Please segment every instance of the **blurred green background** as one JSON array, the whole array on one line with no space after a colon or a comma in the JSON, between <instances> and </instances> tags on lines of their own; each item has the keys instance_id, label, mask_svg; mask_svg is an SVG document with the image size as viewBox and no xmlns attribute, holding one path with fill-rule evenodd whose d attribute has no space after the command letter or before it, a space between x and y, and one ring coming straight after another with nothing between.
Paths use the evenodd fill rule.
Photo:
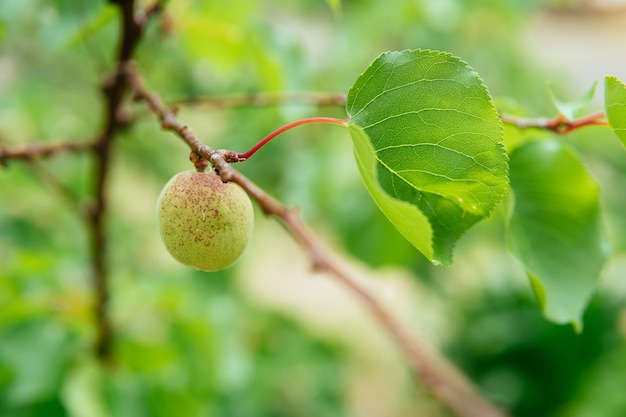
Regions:
<instances>
[{"instance_id":1,"label":"blurred green background","mask_svg":"<svg viewBox=\"0 0 626 417\"><path fill-rule=\"evenodd\" d=\"M76 210L90 201L93 161L88 155L65 154L28 164L13 160L0 169L0 416L90 417L171 416L447 416L448 412L423 393L394 346L350 294L325 276L312 274L307 259L283 229L257 212L254 239L235 267L215 274L196 271L173 262L161 244L156 227L154 206L161 187L176 173L190 168L187 149L173 134L162 132L153 117L137 105L137 121L115 141L113 170L108 190L111 208L107 220L112 298L110 310L115 326L114 366L102 369L92 357L93 330L88 229ZM608 129L589 128L561 138L579 152L602 187L605 221L615 252L585 316L583 334L544 321L522 270L507 252L505 232L506 205L467 234L459 244L452 268L431 267L385 220L367 194L355 168L348 133L336 126L305 126L281 136L239 169L286 204L299 206L306 220L350 261L352 268L369 278L381 301L426 343L440 349L469 375L486 395L518 416L626 416L626 309L626 196L626 152ZM389 49L426 48L448 51L468 61L483 78L501 110L532 116L556 116L545 89L548 80L563 99L575 99L607 73L626 79L624 2L480 0L345 0L341 1L169 0L165 19L151 24L136 57L150 87L166 100L245 93L318 91L343 93L378 54ZM101 78L112 68L118 32L116 9L101 0L28 0L0 2L0 145L90 140L102 124ZM267 107L227 109L182 105L179 116L208 146L243 151L277 127L295 119L317 115L346 117L342 108L291 104Z\"/></svg>"}]
</instances>

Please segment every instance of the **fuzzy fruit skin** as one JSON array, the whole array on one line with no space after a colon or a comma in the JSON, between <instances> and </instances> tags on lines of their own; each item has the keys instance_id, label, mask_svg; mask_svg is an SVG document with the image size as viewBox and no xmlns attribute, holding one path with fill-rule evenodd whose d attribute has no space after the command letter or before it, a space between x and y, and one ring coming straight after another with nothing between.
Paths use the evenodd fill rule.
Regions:
<instances>
[{"instance_id":1,"label":"fuzzy fruit skin","mask_svg":"<svg viewBox=\"0 0 626 417\"><path fill-rule=\"evenodd\" d=\"M253 210L251 202L244 190L234 183L223 183L219 176L212 170L208 172L187 171L177 174L165 185L157 201L157 219L164 244L171 255L181 263L207 271L216 271L226 268L236 261L245 249L251 237L253 226Z\"/></svg>"}]
</instances>

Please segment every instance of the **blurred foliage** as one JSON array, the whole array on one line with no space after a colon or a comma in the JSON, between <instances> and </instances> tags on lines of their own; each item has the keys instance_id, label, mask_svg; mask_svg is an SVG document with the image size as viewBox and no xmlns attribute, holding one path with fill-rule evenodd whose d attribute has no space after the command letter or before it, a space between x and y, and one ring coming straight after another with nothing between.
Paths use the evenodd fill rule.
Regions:
<instances>
[{"instance_id":1,"label":"blurred foliage","mask_svg":"<svg viewBox=\"0 0 626 417\"><path fill-rule=\"evenodd\" d=\"M242 288L241 267L251 260L245 256L237 267L211 276L176 265L166 254L155 230L154 207L161 186L178 171L190 168L187 149L173 135L160 131L157 122L141 107L135 108L139 120L115 142L108 223L113 301L110 309L116 327L115 364L103 368L95 364L90 351L93 338L88 231L76 208L88 204L92 186L91 157L61 154L33 164L11 161L0 169L0 416L318 416L375 415L358 401L387 404L379 415L447 415L417 391L403 370L379 383L361 378L377 366L358 354L368 339L341 340L312 330L299 315L268 307ZM287 204L300 206L307 221L328 235L338 248L374 268L396 266L414 277L434 306L432 311L415 301L415 316L435 316L435 339L489 396L510 408L515 416L623 416L626 406L618 388L626 384L624 332L626 201L621 191L626 180L624 151L608 130L590 128L562 138L579 153L603 189L605 224L617 255L584 318L585 330L579 337L569 328L544 321L518 266L507 254L501 225L506 207L463 237L451 268L442 270L429 265L388 223L367 195L353 161L350 141L345 131L331 126L309 126L287 133L240 167L243 172ZM290 1L236 0L228 1L169 0L166 20L152 22L136 57L150 87L168 100L236 93L295 91L345 92L373 58L386 49L427 48L448 51L471 63L493 94L518 114L553 116L544 80L558 78L566 87L568 79L534 62L522 46L522 34L535 16L558 2L475 0L395 0ZM119 28L114 9L104 1L25 0L0 2L0 145L90 139L102 125L101 79L112 67ZM345 117L343 109L302 104L259 108L215 109L182 105L179 115L208 146L243 151L284 122L313 115ZM384 402L376 388L385 386L399 397ZM291 267L287 258L273 272L290 278ZM272 246L273 235L258 238ZM321 313L333 306L319 305Z\"/></svg>"}]
</instances>

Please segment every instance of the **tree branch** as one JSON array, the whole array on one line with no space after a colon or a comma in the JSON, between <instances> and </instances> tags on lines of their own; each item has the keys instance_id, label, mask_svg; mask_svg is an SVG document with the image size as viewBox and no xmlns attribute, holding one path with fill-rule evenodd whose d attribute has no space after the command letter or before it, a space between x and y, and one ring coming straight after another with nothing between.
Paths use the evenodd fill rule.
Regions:
<instances>
[{"instance_id":1,"label":"tree branch","mask_svg":"<svg viewBox=\"0 0 626 417\"><path fill-rule=\"evenodd\" d=\"M575 120L571 120L561 114L556 117L551 119L543 118L523 118L510 115L502 114L501 118L504 123L514 125L521 129L535 128L552 131L561 135L569 133L576 129L589 126L608 126L605 113L600 111Z\"/></svg>"},{"instance_id":2,"label":"tree branch","mask_svg":"<svg viewBox=\"0 0 626 417\"><path fill-rule=\"evenodd\" d=\"M4 164L10 159L14 159L28 161L32 161L36 159L50 156L59 153L66 153L92 151L96 142L90 141L88 142L66 142L50 144L31 144L27 146L18 148L11 148L7 146L0 147L0 164Z\"/></svg>"},{"instance_id":3,"label":"tree branch","mask_svg":"<svg viewBox=\"0 0 626 417\"><path fill-rule=\"evenodd\" d=\"M104 82L102 87L105 110L102 132L94 146L96 161L94 168L94 202L89 213L91 237L92 277L95 295L95 316L97 331L95 350L97 357L104 362L112 360L112 347L113 331L108 312L109 295L107 254L108 246L105 220L108 208L107 193L107 186L110 169L113 140L118 131L126 126L128 121L122 109L122 103L128 92L127 80L124 74L124 69L132 57L141 39L148 18L161 10L161 0L146 9L135 12L135 0L109 0L117 5L120 11L120 37L116 60L116 67L113 72Z\"/></svg>"},{"instance_id":4,"label":"tree branch","mask_svg":"<svg viewBox=\"0 0 626 417\"><path fill-rule=\"evenodd\" d=\"M135 99L145 101L160 120L162 127L175 133L188 145L192 152L208 160L219 173L223 181L231 181L242 187L258 204L266 215L273 216L280 221L307 253L315 270L328 272L361 300L370 313L386 331L407 358L415 376L419 378L431 394L461 417L505 417L505 413L481 396L461 373L443 358L426 349L382 307L378 301L342 263L332 250L301 220L297 209L289 208L267 194L254 183L230 165L221 151L215 151L200 142L189 127L179 122L174 111L165 105L158 96L147 89L135 68L127 65L126 72L129 81L135 92Z\"/></svg>"},{"instance_id":5,"label":"tree branch","mask_svg":"<svg viewBox=\"0 0 626 417\"><path fill-rule=\"evenodd\" d=\"M216 108L247 107L275 106L285 104L309 104L319 106L337 106L341 107L345 106L346 100L346 94L334 93L301 92L299 93L261 93L235 94L226 96L212 97L195 97L171 101L169 104L174 106L183 104L200 105Z\"/></svg>"}]
</instances>

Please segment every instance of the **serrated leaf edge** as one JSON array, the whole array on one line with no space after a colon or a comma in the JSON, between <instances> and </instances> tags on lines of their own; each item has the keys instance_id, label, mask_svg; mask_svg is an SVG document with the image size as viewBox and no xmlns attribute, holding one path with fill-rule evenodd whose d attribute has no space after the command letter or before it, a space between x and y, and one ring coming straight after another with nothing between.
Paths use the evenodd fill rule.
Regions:
<instances>
[{"instance_id":1,"label":"serrated leaf edge","mask_svg":"<svg viewBox=\"0 0 626 417\"><path fill-rule=\"evenodd\" d=\"M496 207L500 205L508 193L510 188L509 173L509 159L508 154L503 142L504 138L504 125L496 108L489 90L481 77L468 62L459 57L448 52L431 49L420 49L422 48L412 49L408 48L400 51L386 51L377 56L366 69L359 74L357 80L362 76L375 64L381 59L386 56L394 54L411 53L416 52L436 56L443 56L457 61L467 68L477 80L480 87L486 94L489 98L490 110L495 118L500 121L498 124L498 135L499 139L497 146L500 152L504 155L506 167L505 168L505 177L506 183L501 194L494 194L496 202L488 208L484 214L480 214L483 218L487 218L492 214ZM348 116L347 124L350 124L350 119L354 116L348 106L349 102L353 104L355 100L349 100L356 86L353 85L348 92L346 100L346 112ZM455 203L456 201L433 191L428 191ZM378 157L377 151L374 151L377 161L389 169ZM408 182L400 176L397 176L418 191L423 192Z\"/></svg>"}]
</instances>

